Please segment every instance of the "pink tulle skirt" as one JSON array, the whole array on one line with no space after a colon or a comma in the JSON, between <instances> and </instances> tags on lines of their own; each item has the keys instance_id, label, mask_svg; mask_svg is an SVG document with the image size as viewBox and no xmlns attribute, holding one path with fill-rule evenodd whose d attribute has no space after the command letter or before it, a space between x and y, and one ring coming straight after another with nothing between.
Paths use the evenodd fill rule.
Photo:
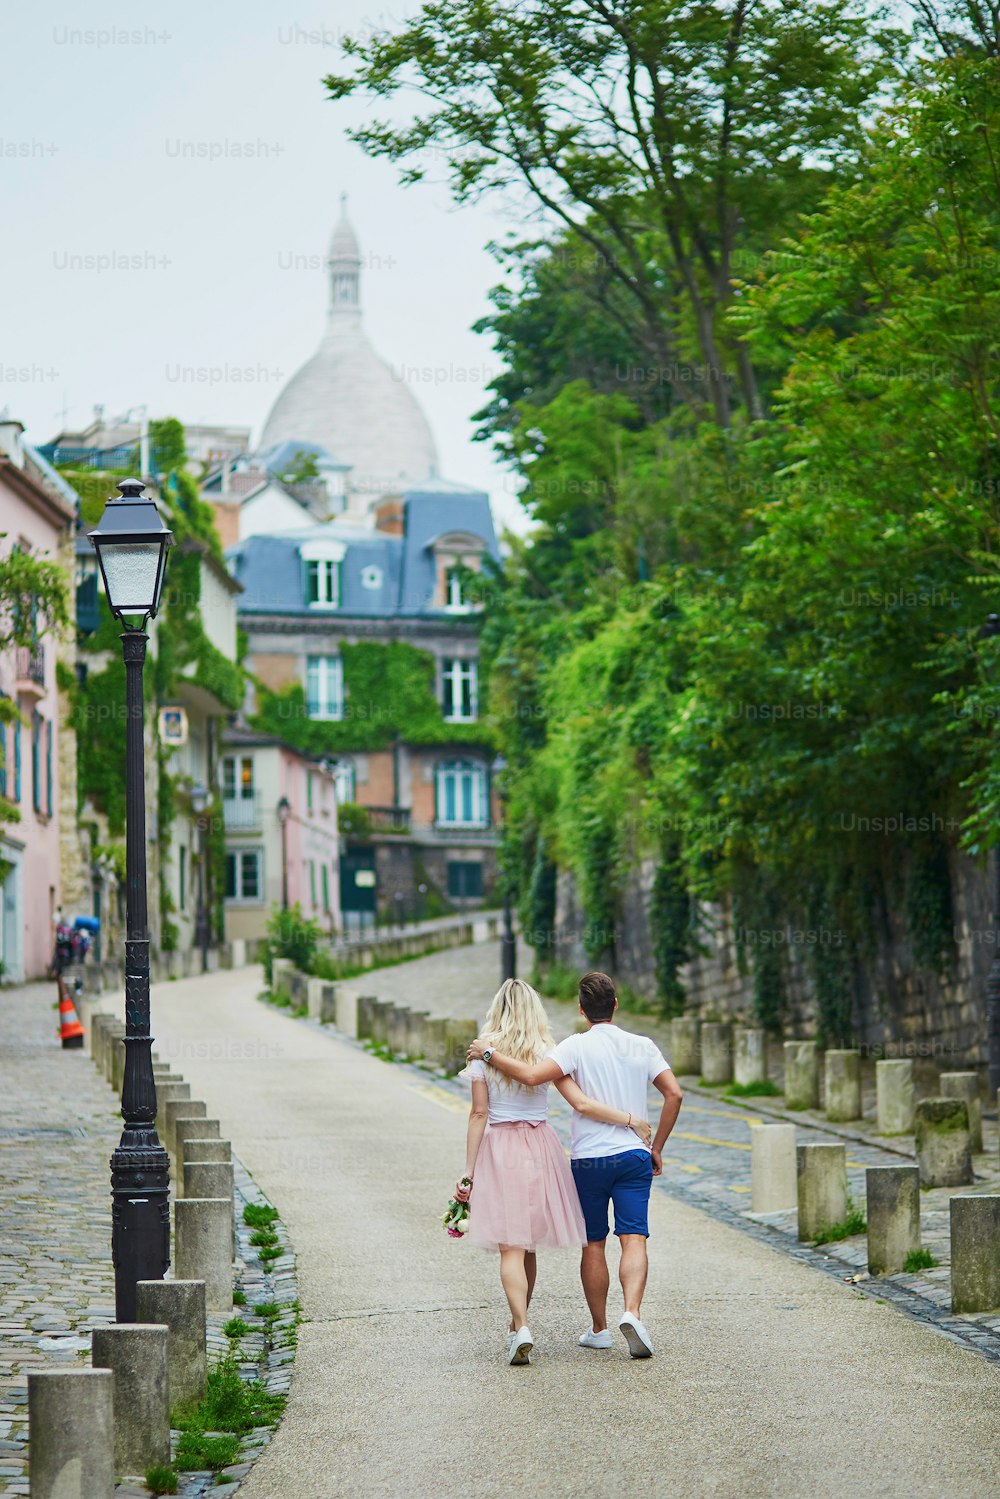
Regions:
<instances>
[{"instance_id":1,"label":"pink tulle skirt","mask_svg":"<svg viewBox=\"0 0 1000 1499\"><path fill-rule=\"evenodd\" d=\"M522 1247L532 1252L538 1247L580 1247L586 1243L585 1224L571 1170L560 1141L549 1123L513 1122L488 1127L476 1163L473 1192L470 1200L469 1239L484 1249L497 1251L501 1244Z\"/></svg>"}]
</instances>

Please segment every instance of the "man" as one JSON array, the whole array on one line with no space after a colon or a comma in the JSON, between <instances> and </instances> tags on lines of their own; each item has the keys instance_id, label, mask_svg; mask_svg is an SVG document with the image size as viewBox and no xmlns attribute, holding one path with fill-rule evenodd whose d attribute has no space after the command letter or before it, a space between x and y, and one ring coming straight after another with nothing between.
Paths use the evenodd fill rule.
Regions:
<instances>
[{"instance_id":1,"label":"man","mask_svg":"<svg viewBox=\"0 0 1000 1499\"><path fill-rule=\"evenodd\" d=\"M650 1357L654 1346L639 1314L647 1278L648 1204L652 1177L662 1173L662 1150L679 1114L682 1092L669 1065L651 1039L623 1031L614 1022L617 1001L612 980L604 973L590 972L579 981L579 1004L588 1025L587 1032L570 1036L556 1046L551 1056L532 1066L490 1050L479 1039L469 1048L469 1060L483 1060L527 1087L552 1082L570 1073L585 1094L645 1119L649 1082L664 1096L660 1119L651 1147L638 1146L629 1128L589 1120L574 1111L572 1122L571 1166L585 1220L588 1242L582 1253L581 1279L593 1324L578 1340L586 1348L609 1348L613 1342L607 1326L608 1267L606 1257L609 1200L614 1205L615 1229L621 1249L619 1274L626 1308L619 1324L633 1358Z\"/></svg>"}]
</instances>

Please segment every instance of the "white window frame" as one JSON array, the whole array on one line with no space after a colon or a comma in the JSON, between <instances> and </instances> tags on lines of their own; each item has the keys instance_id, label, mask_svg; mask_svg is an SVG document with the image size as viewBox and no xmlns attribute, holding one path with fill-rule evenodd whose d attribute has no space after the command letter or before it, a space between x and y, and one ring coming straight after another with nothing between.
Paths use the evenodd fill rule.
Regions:
<instances>
[{"instance_id":1,"label":"white window frame","mask_svg":"<svg viewBox=\"0 0 1000 1499\"><path fill-rule=\"evenodd\" d=\"M223 799L228 802L253 800L255 792L255 767L253 754L225 754L222 765ZM248 763L250 768L250 778L248 784L243 777L243 766Z\"/></svg>"},{"instance_id":2,"label":"white window frame","mask_svg":"<svg viewBox=\"0 0 1000 1499\"><path fill-rule=\"evenodd\" d=\"M338 807L347 803L354 803L356 799L356 769L354 763L349 760L340 760L333 768L332 774L334 780L335 796Z\"/></svg>"},{"instance_id":3,"label":"white window frame","mask_svg":"<svg viewBox=\"0 0 1000 1499\"><path fill-rule=\"evenodd\" d=\"M234 894L225 896L227 904L248 904L259 905L265 903L263 849L259 847L237 847L226 848L227 865L229 859L233 858L235 862ZM256 861L257 875L257 894L250 895L244 894L243 860L248 857L254 857Z\"/></svg>"},{"instance_id":4,"label":"white window frame","mask_svg":"<svg viewBox=\"0 0 1000 1499\"><path fill-rule=\"evenodd\" d=\"M445 577L445 611L456 614L472 612L474 605L466 598L460 569L463 564L454 563L447 567Z\"/></svg>"},{"instance_id":5,"label":"white window frame","mask_svg":"<svg viewBox=\"0 0 1000 1499\"><path fill-rule=\"evenodd\" d=\"M438 826L453 828L488 828L490 824L489 789L485 765L472 761L447 761L438 763L435 774L436 822ZM452 783L452 796L455 816L448 817L449 783Z\"/></svg>"},{"instance_id":6,"label":"white window frame","mask_svg":"<svg viewBox=\"0 0 1000 1499\"><path fill-rule=\"evenodd\" d=\"M340 656L307 656L306 661L305 685L307 716L313 720L338 721L343 718L343 665ZM318 690L314 696L311 687L314 680Z\"/></svg>"},{"instance_id":7,"label":"white window frame","mask_svg":"<svg viewBox=\"0 0 1000 1499\"><path fill-rule=\"evenodd\" d=\"M338 609L340 602L340 564L330 559L310 559L305 562L306 572L306 593L307 601L309 609ZM311 571L316 568L316 598L310 598Z\"/></svg>"},{"instance_id":8,"label":"white window frame","mask_svg":"<svg viewBox=\"0 0 1000 1499\"><path fill-rule=\"evenodd\" d=\"M442 713L447 723L475 722L478 717L478 662L474 659L456 657L442 659ZM469 689L469 713L462 712L464 688L467 684ZM447 708L447 694L450 685L451 713Z\"/></svg>"}]
</instances>

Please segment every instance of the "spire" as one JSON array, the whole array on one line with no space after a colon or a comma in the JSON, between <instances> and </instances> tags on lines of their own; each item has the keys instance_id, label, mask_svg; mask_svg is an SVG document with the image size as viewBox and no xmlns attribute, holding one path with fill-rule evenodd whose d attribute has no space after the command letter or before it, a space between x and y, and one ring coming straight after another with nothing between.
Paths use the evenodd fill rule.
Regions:
<instances>
[{"instance_id":1,"label":"spire","mask_svg":"<svg viewBox=\"0 0 1000 1499\"><path fill-rule=\"evenodd\" d=\"M333 232L328 249L327 264L330 280L330 317L358 311L360 306L360 283L361 256L356 234L347 217L347 193L340 193L340 217Z\"/></svg>"}]
</instances>

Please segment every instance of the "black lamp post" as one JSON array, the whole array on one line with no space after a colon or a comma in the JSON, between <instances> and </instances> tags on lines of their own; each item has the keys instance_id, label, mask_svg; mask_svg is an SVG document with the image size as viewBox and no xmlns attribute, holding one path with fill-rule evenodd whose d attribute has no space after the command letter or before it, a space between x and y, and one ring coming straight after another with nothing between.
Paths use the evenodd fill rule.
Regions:
<instances>
[{"instance_id":1,"label":"black lamp post","mask_svg":"<svg viewBox=\"0 0 1000 1499\"><path fill-rule=\"evenodd\" d=\"M986 983L986 1010L989 1095L991 1106L995 1105L1000 1087L1000 844L990 849L989 860L993 933L994 942L993 959ZM991 612L981 632L982 637L991 638L1000 635L1000 616Z\"/></svg>"},{"instance_id":2,"label":"black lamp post","mask_svg":"<svg viewBox=\"0 0 1000 1499\"><path fill-rule=\"evenodd\" d=\"M145 815L143 667L147 643L146 624L158 613L171 534L140 480L128 479L118 483L119 498L112 497L90 538L95 548L111 612L123 626L122 642L126 676L126 832L125 1059L122 1098L123 1134L111 1160L112 1196L112 1249L116 1286L116 1319L120 1322L136 1321L136 1282L146 1279L162 1279L169 1264L168 1157L155 1132L156 1096L151 1057Z\"/></svg>"},{"instance_id":3,"label":"black lamp post","mask_svg":"<svg viewBox=\"0 0 1000 1499\"><path fill-rule=\"evenodd\" d=\"M282 909L287 910L289 906L288 891L287 826L291 809L289 800L286 796L282 796L277 805L277 811L281 832L282 884Z\"/></svg>"},{"instance_id":4,"label":"black lamp post","mask_svg":"<svg viewBox=\"0 0 1000 1499\"><path fill-rule=\"evenodd\" d=\"M516 940L513 929L509 879L508 874L501 861L501 877L503 897L503 929L501 937L501 982L516 978L517 959L516 948ZM503 810L502 832L506 829L506 809L509 794L504 774L508 768L504 755L497 755L491 768Z\"/></svg>"},{"instance_id":5,"label":"black lamp post","mask_svg":"<svg viewBox=\"0 0 1000 1499\"><path fill-rule=\"evenodd\" d=\"M191 787L190 795L191 805L197 820L199 835L199 873L195 931L195 943L201 949L202 973L208 973L209 927L206 870L205 835L203 817L208 805L209 795L207 788L200 782Z\"/></svg>"}]
</instances>

